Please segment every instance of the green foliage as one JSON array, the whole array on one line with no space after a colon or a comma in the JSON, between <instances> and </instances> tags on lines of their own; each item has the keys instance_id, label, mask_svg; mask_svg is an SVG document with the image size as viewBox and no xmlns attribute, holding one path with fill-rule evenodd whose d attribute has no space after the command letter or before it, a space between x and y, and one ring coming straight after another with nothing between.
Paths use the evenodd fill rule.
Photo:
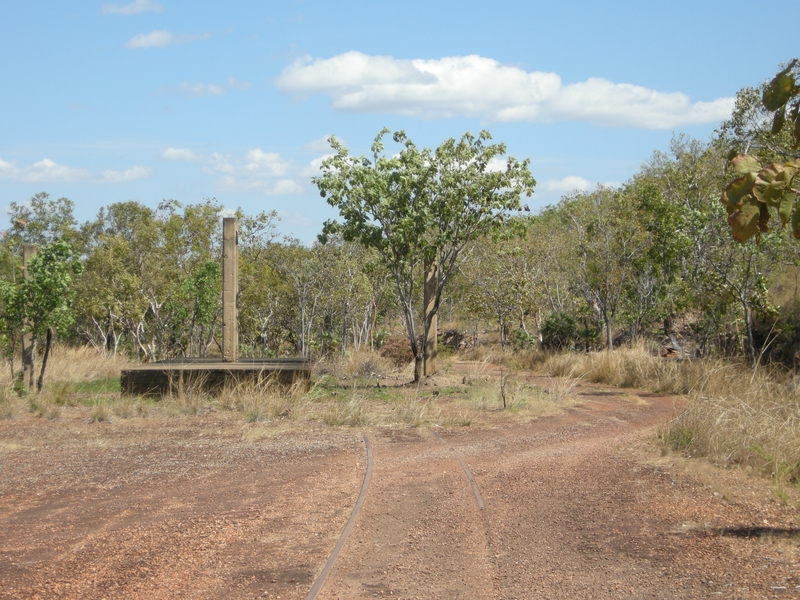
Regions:
<instances>
[{"instance_id":1,"label":"green foliage","mask_svg":"<svg viewBox=\"0 0 800 600\"><path fill-rule=\"evenodd\" d=\"M514 344L515 348L522 349L535 348L538 342L537 338L520 328L515 331L515 335Z\"/></svg>"},{"instance_id":2,"label":"green foliage","mask_svg":"<svg viewBox=\"0 0 800 600\"><path fill-rule=\"evenodd\" d=\"M63 197L56 200L51 200L49 194L42 192L33 196L27 203L21 204L12 201L9 207L9 213L11 224L8 241L17 246L24 244L30 244L43 246L56 240L62 239L74 245L78 235L75 227L77 223L73 215L74 203L68 199Z\"/></svg>"},{"instance_id":3,"label":"green foliage","mask_svg":"<svg viewBox=\"0 0 800 600\"><path fill-rule=\"evenodd\" d=\"M794 238L800 239L800 212L794 210L800 190L800 180L797 175L800 170L800 159L795 159L782 163L775 163L763 166L756 156L739 154L731 160L731 168L738 177L729 183L723 192L721 199L727 210L729 223L734 237L738 242L744 242L754 236L759 240L760 234L769 231L770 209L774 209L784 227L791 219Z\"/></svg>"},{"instance_id":4,"label":"green foliage","mask_svg":"<svg viewBox=\"0 0 800 600\"><path fill-rule=\"evenodd\" d=\"M393 140L402 146L399 152L389 156L385 155L383 138L389 131L385 128L376 137L372 146L372 158L354 157L333 137L329 140L336 154L322 162L323 175L312 179L331 206L339 211L342 221L326 221L320 239L324 242L333 234L341 235L345 241L357 241L366 247L375 249L393 280L403 310L408 339L417 362L415 378L420 376L421 358L415 301L420 283L420 265L427 261L438 260L438 282L433 309L423 316L423 335L427 337L432 318L439 309L442 289L454 273L460 254L468 243L496 230L506 222L509 211L521 209L520 196L532 194L535 182L528 168L528 161L521 162L509 156L503 171L489 169L491 160L505 154L505 145L487 143L492 138L485 130L476 137L468 133L459 140L448 139L435 150L418 149L402 130L393 134Z\"/></svg>"},{"instance_id":5,"label":"green foliage","mask_svg":"<svg viewBox=\"0 0 800 600\"><path fill-rule=\"evenodd\" d=\"M49 327L63 334L75 319L72 310L74 295L72 286L74 277L81 273L83 266L68 243L62 240L58 240L43 246L31 260L28 266L28 277L15 285L5 281L0 282L0 292L5 310L4 316L11 328L23 332L29 332L38 337L44 335Z\"/></svg>"},{"instance_id":6,"label":"green foliage","mask_svg":"<svg viewBox=\"0 0 800 600\"><path fill-rule=\"evenodd\" d=\"M761 234L767 232L773 208L783 226L791 221L793 234L796 239L800 239L800 213L797 209L797 201L800 196L800 180L796 177L800 169L800 157L795 156L788 160L774 161L774 155L770 154L767 159L774 162L764 165L759 158L744 152L733 157L730 167L736 178L729 182L720 198L728 213L728 220L734 239L742 243L755 236L759 240ZM797 82L799 60L794 59L767 84L762 89L760 106L769 113L774 113L769 131L769 137L779 136L787 124L793 149L800 147L800 87ZM785 156L785 151L778 151Z\"/></svg>"},{"instance_id":7,"label":"green foliage","mask_svg":"<svg viewBox=\"0 0 800 600\"><path fill-rule=\"evenodd\" d=\"M542 348L548 350L562 351L572 349L577 337L577 328L574 318L569 314L561 312L555 312L548 315L542 324L540 330L542 337Z\"/></svg>"}]
</instances>

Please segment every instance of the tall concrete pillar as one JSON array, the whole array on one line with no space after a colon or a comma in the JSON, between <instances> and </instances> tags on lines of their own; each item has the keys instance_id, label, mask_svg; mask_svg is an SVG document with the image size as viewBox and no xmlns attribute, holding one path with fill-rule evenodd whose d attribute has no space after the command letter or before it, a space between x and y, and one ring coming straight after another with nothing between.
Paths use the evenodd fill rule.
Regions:
<instances>
[{"instance_id":1,"label":"tall concrete pillar","mask_svg":"<svg viewBox=\"0 0 800 600\"><path fill-rule=\"evenodd\" d=\"M423 376L431 376L436 372L438 315L433 315L430 325L425 338L423 357ZM435 258L425 263L424 300L424 305L425 315L429 314L434 309L436 292L438 285L438 266Z\"/></svg>"},{"instance_id":2,"label":"tall concrete pillar","mask_svg":"<svg viewBox=\"0 0 800 600\"><path fill-rule=\"evenodd\" d=\"M23 384L27 386L29 390L33 390L34 382L34 373L36 350L36 338L30 333L25 333L22 337L22 367L23 365L22 380ZM28 269L29 262L38 251L38 247L34 245L23 245L22 266L23 276L26 280L29 276ZM28 323L23 323L27 327Z\"/></svg>"},{"instance_id":3,"label":"tall concrete pillar","mask_svg":"<svg viewBox=\"0 0 800 600\"><path fill-rule=\"evenodd\" d=\"M238 360L238 313L236 301L238 292L238 226L236 218L223 218L223 264L222 268L223 282L222 356L223 362L234 362Z\"/></svg>"}]
</instances>

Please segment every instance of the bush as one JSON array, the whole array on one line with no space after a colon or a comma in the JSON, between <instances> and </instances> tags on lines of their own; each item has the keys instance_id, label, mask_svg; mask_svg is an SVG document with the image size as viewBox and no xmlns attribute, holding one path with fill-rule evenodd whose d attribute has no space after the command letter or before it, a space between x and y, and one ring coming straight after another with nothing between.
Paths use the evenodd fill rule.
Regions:
<instances>
[{"instance_id":1,"label":"bush","mask_svg":"<svg viewBox=\"0 0 800 600\"><path fill-rule=\"evenodd\" d=\"M405 337L393 336L385 343L380 352L381 356L390 360L398 367L403 367L414 361L413 353L412 353L409 341Z\"/></svg>"},{"instance_id":2,"label":"bush","mask_svg":"<svg viewBox=\"0 0 800 600\"><path fill-rule=\"evenodd\" d=\"M537 345L537 339L534 335L529 334L522 329L517 329L515 333L515 337L514 344L515 348L519 350L531 348L535 348Z\"/></svg>"},{"instance_id":3,"label":"bush","mask_svg":"<svg viewBox=\"0 0 800 600\"><path fill-rule=\"evenodd\" d=\"M546 317L541 327L542 343L542 347L547 350L552 350L559 351L568 350L573 348L577 335L577 331L574 318L569 314L562 312L553 312Z\"/></svg>"}]
</instances>

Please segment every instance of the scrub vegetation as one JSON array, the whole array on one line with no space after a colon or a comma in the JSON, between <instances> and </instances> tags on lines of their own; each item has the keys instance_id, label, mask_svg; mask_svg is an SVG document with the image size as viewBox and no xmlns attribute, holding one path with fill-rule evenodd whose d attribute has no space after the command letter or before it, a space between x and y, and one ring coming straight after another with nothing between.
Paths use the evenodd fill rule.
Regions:
<instances>
[{"instance_id":1,"label":"scrub vegetation","mask_svg":"<svg viewBox=\"0 0 800 600\"><path fill-rule=\"evenodd\" d=\"M243 357L304 356L315 368L310 390L269 384L228 389L212 397L186 388L161 401L120 396L118 371L127 365L184 356L215 357L221 352L220 204L214 199L186 205L167 199L154 209L134 201L110 204L85 224L75 221L72 201L39 193L27 202L11 203L9 228L0 242L0 347L3 357L0 418L11 419L24 410L57 422L65 410L85 410L91 423L237 410L245 423L296 419L335 427L477 425L491 418L534 419L576 403L575 386L584 381L677 395L676 416L660 431L664 448L728 465L747 465L789 485L800 479L800 395L795 374L800 354L800 252L797 202L800 169L797 64L794 60L769 83L739 91L733 114L708 141L675 136L667 152L658 151L623 185L569 193L557 204L531 215L523 201L536 186L527 164L511 157L484 132L446 141L436 150L418 150L402 131L393 135L401 151L384 151L381 131L371 159L353 157L332 137L333 155L314 182L342 218L326 224L318 242L310 245L276 234L277 213L239 214L239 341ZM421 377L421 354L425 337L439 337L439 368L432 378ZM435 263L439 270L433 305L423 306L421 281ZM21 372L23 335L31 340L39 379ZM33 245L39 250L23 268L24 247Z\"/></svg>"}]
</instances>

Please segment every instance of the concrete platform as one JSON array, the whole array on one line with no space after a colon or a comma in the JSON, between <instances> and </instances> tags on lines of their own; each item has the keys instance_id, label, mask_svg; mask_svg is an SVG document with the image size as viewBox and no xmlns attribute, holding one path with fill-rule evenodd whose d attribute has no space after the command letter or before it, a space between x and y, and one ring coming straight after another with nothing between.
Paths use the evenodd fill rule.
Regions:
<instances>
[{"instance_id":1,"label":"concrete platform","mask_svg":"<svg viewBox=\"0 0 800 600\"><path fill-rule=\"evenodd\" d=\"M121 394L157 397L178 393L181 389L185 390L200 387L203 391L213 394L228 386L240 384L262 384L273 381L283 385L292 385L298 382L308 386L310 382L311 371L309 362L301 358L255 359L242 358L235 362L223 362L217 358L182 358L147 364L121 371Z\"/></svg>"}]
</instances>

